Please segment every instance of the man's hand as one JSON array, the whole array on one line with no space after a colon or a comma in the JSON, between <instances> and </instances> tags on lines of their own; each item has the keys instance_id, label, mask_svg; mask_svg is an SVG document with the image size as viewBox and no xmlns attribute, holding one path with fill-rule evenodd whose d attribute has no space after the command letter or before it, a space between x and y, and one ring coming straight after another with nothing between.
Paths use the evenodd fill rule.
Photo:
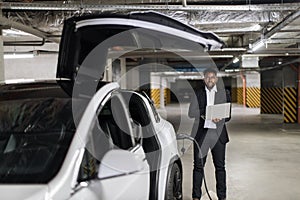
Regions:
<instances>
[{"instance_id":1,"label":"man's hand","mask_svg":"<svg viewBox=\"0 0 300 200\"><path fill-rule=\"evenodd\" d=\"M212 119L212 122L216 123L220 121L222 119L217 118L213 118L215 119Z\"/></svg>"}]
</instances>

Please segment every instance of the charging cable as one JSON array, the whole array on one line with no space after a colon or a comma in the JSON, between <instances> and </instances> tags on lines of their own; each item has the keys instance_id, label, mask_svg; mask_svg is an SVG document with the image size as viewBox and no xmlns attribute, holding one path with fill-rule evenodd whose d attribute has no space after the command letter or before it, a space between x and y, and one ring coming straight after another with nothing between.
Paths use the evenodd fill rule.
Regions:
<instances>
[{"instance_id":1,"label":"charging cable","mask_svg":"<svg viewBox=\"0 0 300 200\"><path fill-rule=\"evenodd\" d=\"M209 193L206 181L204 169L202 158L202 153L199 145L197 141L192 137L186 134L177 134L177 140L182 140L187 139L193 142L194 142L194 145L195 143L197 147L199 152L199 155L198 155L200 159L202 167L203 167L203 177L205 189L207 193L210 200L212 200L212 199ZM186 152L185 151L184 145L183 148L181 150L182 153Z\"/></svg>"}]
</instances>

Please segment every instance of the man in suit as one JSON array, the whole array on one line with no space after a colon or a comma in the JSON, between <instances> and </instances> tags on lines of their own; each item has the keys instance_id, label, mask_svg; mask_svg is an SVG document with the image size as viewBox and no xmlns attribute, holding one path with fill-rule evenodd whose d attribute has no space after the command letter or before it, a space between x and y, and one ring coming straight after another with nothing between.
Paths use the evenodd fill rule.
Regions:
<instances>
[{"instance_id":1,"label":"man in suit","mask_svg":"<svg viewBox=\"0 0 300 200\"><path fill-rule=\"evenodd\" d=\"M203 88L196 92L196 96L191 103L188 114L190 118L195 118L192 134L200 148L200 153L195 142L194 145L194 158L193 181L193 192L192 194L193 200L200 200L202 194L201 189L204 173L204 168L208 151L211 150L211 152L215 169L216 186L217 194L219 200L226 200L226 181L225 158L226 143L229 142L227 130L225 124L230 118L222 119L215 119L209 120L205 119L206 113L206 106L223 103L230 102L230 97L229 93L225 91L225 88L220 86L222 84L218 84L217 70L208 67L204 72L204 79L205 85Z\"/></svg>"}]
</instances>

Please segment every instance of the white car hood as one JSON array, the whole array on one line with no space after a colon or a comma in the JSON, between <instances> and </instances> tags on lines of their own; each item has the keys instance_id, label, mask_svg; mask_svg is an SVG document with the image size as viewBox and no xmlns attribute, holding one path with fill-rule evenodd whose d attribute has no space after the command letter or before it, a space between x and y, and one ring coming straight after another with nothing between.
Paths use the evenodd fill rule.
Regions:
<instances>
[{"instance_id":1,"label":"white car hood","mask_svg":"<svg viewBox=\"0 0 300 200\"><path fill-rule=\"evenodd\" d=\"M48 192L48 188L47 185L25 185L8 184L4 185L0 185L0 189L1 199L10 200L45 200Z\"/></svg>"}]
</instances>

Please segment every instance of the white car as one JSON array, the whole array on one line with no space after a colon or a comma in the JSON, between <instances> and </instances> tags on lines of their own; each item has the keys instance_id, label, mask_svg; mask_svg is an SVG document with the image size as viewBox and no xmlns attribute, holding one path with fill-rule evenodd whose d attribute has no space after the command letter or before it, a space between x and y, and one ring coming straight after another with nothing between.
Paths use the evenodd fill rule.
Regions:
<instances>
[{"instance_id":1,"label":"white car","mask_svg":"<svg viewBox=\"0 0 300 200\"><path fill-rule=\"evenodd\" d=\"M165 200L182 199L182 166L177 147L176 136L172 125L167 121L161 118L150 99L145 95L129 90L121 90L118 83L106 82L113 78L107 74L107 60L115 56L110 54L119 51L120 55L141 49L152 50L173 48L180 49L196 44L206 48L210 48L223 45L214 34L201 32L159 13L148 12L125 15L108 14L74 17L65 21L60 47L56 81L50 81L0 85L0 187L1 199L13 200L28 199L33 200L37 199L54 200L66 199L109 200Z\"/></svg>"},{"instance_id":2,"label":"white car","mask_svg":"<svg viewBox=\"0 0 300 200\"><path fill-rule=\"evenodd\" d=\"M70 81L59 81L55 82L38 82L34 83L2 85L0 89L1 99L0 104L1 118L0 122L1 142L0 184L1 199L80 199L149 199L155 195L157 199L174 198L174 195L181 195L181 177L182 167L177 150L175 133L171 124L160 117L147 97L132 91L120 90L117 83L102 84L100 88L88 103L83 99L71 97L64 91L61 85L68 85Z\"/></svg>"}]
</instances>

